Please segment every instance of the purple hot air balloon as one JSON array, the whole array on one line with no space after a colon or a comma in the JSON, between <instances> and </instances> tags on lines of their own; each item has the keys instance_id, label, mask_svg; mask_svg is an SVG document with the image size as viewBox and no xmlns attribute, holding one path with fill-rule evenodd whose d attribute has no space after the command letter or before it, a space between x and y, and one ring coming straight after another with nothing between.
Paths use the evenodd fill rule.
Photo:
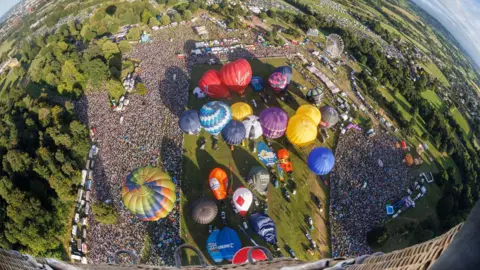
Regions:
<instances>
[{"instance_id":1,"label":"purple hot air balloon","mask_svg":"<svg viewBox=\"0 0 480 270\"><path fill-rule=\"evenodd\" d=\"M281 109L277 107L268 108L261 112L260 117L260 121L263 131L263 133L266 137L274 139L283 136L286 130L288 119L287 113Z\"/></svg>"},{"instance_id":2,"label":"purple hot air balloon","mask_svg":"<svg viewBox=\"0 0 480 270\"><path fill-rule=\"evenodd\" d=\"M275 73L271 74L268 80L269 83L273 90L273 91L278 92L282 91L287 85L288 80L287 76L283 74L280 72L273 72Z\"/></svg>"}]
</instances>

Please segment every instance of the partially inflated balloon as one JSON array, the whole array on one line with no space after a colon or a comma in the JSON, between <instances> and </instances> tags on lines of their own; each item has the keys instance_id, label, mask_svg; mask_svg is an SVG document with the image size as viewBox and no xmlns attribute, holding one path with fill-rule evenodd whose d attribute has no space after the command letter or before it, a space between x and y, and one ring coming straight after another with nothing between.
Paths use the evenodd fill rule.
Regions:
<instances>
[{"instance_id":1,"label":"partially inflated balloon","mask_svg":"<svg viewBox=\"0 0 480 270\"><path fill-rule=\"evenodd\" d=\"M334 126L339 120L339 116L337 111L332 107L328 105L327 105L320 107L321 117L321 121L319 125L323 128L330 128Z\"/></svg>"},{"instance_id":2,"label":"partially inflated balloon","mask_svg":"<svg viewBox=\"0 0 480 270\"><path fill-rule=\"evenodd\" d=\"M220 168L216 168L211 171L211 172L209 176L209 186L217 200L224 200L227 196L228 177L226 172Z\"/></svg>"},{"instance_id":3,"label":"partially inflated balloon","mask_svg":"<svg viewBox=\"0 0 480 270\"><path fill-rule=\"evenodd\" d=\"M256 213L252 215L251 215L249 219L251 225L253 230L264 240L268 243L274 245L277 243L276 228L276 227L272 219L266 215L265 215L261 213Z\"/></svg>"},{"instance_id":4,"label":"partially inflated balloon","mask_svg":"<svg viewBox=\"0 0 480 270\"><path fill-rule=\"evenodd\" d=\"M231 105L232 117L233 120L236 120L241 121L248 116L253 114L253 110L250 105L244 102L238 102Z\"/></svg>"},{"instance_id":5,"label":"partially inflated balloon","mask_svg":"<svg viewBox=\"0 0 480 270\"><path fill-rule=\"evenodd\" d=\"M235 207L238 211L240 215L245 216L249 209L253 201L253 196L252 192L248 189L244 187L241 187L234 191L233 197L232 199Z\"/></svg>"},{"instance_id":6,"label":"partially inflated balloon","mask_svg":"<svg viewBox=\"0 0 480 270\"><path fill-rule=\"evenodd\" d=\"M214 220L218 212L218 209L216 204L213 200L205 198L200 198L202 199L197 200L192 203L192 219L196 222L200 224L208 224Z\"/></svg>"},{"instance_id":7,"label":"partially inflated balloon","mask_svg":"<svg viewBox=\"0 0 480 270\"><path fill-rule=\"evenodd\" d=\"M302 105L297 109L296 113L297 115L302 114L307 116L311 118L313 122L317 125L320 123L321 119L321 113L319 109L312 105L306 104L307 105Z\"/></svg>"},{"instance_id":8,"label":"partially inflated balloon","mask_svg":"<svg viewBox=\"0 0 480 270\"><path fill-rule=\"evenodd\" d=\"M259 120L259 117L252 115L247 117L242 122L245 127L246 131L246 138L249 139L256 139L263 135L263 130L261 124Z\"/></svg>"},{"instance_id":9,"label":"partially inflated balloon","mask_svg":"<svg viewBox=\"0 0 480 270\"><path fill-rule=\"evenodd\" d=\"M199 86L203 93L212 98L226 98L230 96L229 90L228 89L222 82L219 75L219 71L215 70L210 70L206 72L205 72L199 82Z\"/></svg>"},{"instance_id":10,"label":"partially inflated balloon","mask_svg":"<svg viewBox=\"0 0 480 270\"><path fill-rule=\"evenodd\" d=\"M129 174L123 184L121 193L124 204L130 211L140 219L146 221L154 221L166 217L173 208L176 200L175 185L168 174L162 171L158 168L150 167L145 167L134 170L131 174Z\"/></svg>"},{"instance_id":11,"label":"partially inflated balloon","mask_svg":"<svg viewBox=\"0 0 480 270\"><path fill-rule=\"evenodd\" d=\"M220 77L224 85L226 85L229 89L243 95L245 89L251 81L252 75L252 70L250 65L247 60L243 59L238 59L238 60L228 63L223 66L220 71Z\"/></svg>"}]
</instances>

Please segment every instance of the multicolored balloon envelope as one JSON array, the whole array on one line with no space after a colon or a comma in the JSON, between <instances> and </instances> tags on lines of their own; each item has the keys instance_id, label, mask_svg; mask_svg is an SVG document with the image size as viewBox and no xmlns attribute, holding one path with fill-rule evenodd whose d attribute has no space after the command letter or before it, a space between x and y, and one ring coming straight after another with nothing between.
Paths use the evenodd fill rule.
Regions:
<instances>
[{"instance_id":1,"label":"multicolored balloon envelope","mask_svg":"<svg viewBox=\"0 0 480 270\"><path fill-rule=\"evenodd\" d=\"M270 175L268 171L264 168L260 166L255 166L250 169L248 176L248 182L249 186L253 188L258 192L263 195L265 195L268 187L268 185L270 182Z\"/></svg>"},{"instance_id":2,"label":"multicolored balloon envelope","mask_svg":"<svg viewBox=\"0 0 480 270\"><path fill-rule=\"evenodd\" d=\"M293 72L292 68L289 66L280 66L275 69L274 72L278 72L281 73L286 76L287 80L287 84L289 84L290 83L292 78Z\"/></svg>"},{"instance_id":3,"label":"multicolored balloon envelope","mask_svg":"<svg viewBox=\"0 0 480 270\"><path fill-rule=\"evenodd\" d=\"M223 261L223 257L217 246L217 239L220 232L216 227L211 233L208 238L207 241L207 250L209 254L216 263L219 263Z\"/></svg>"},{"instance_id":4,"label":"multicolored balloon envelope","mask_svg":"<svg viewBox=\"0 0 480 270\"><path fill-rule=\"evenodd\" d=\"M232 120L224 127L221 133L224 140L227 144L232 145L237 145L241 144L244 139L245 139L246 133L245 127L242 122L236 121L237 120Z\"/></svg>"},{"instance_id":5,"label":"multicolored balloon envelope","mask_svg":"<svg viewBox=\"0 0 480 270\"><path fill-rule=\"evenodd\" d=\"M222 200L226 199L227 195L228 182L228 178L227 174L223 169L219 168L214 168L211 172L209 176L209 185L214 195L217 200Z\"/></svg>"},{"instance_id":6,"label":"multicolored balloon envelope","mask_svg":"<svg viewBox=\"0 0 480 270\"><path fill-rule=\"evenodd\" d=\"M306 105L301 105L298 109L297 108L296 115L302 115L300 114L306 115L311 118L313 122L317 125L320 123L321 119L321 114L320 110L316 107L312 105L308 104L304 104Z\"/></svg>"},{"instance_id":7,"label":"multicolored balloon envelope","mask_svg":"<svg viewBox=\"0 0 480 270\"><path fill-rule=\"evenodd\" d=\"M256 147L257 149L258 154L257 155L260 161L268 167L269 166L274 166L277 161L277 157L273 151L263 142L258 142Z\"/></svg>"},{"instance_id":8,"label":"multicolored balloon envelope","mask_svg":"<svg viewBox=\"0 0 480 270\"><path fill-rule=\"evenodd\" d=\"M216 242L218 250L219 250L222 256L225 260L231 261L236 252L241 249L241 242L236 232L236 231L229 227L224 227L220 232L217 237L217 242Z\"/></svg>"},{"instance_id":9,"label":"multicolored balloon envelope","mask_svg":"<svg viewBox=\"0 0 480 270\"><path fill-rule=\"evenodd\" d=\"M249 209L253 201L253 195L251 191L247 188L243 187L239 187L234 193L232 199L235 207L238 211L240 215L245 216Z\"/></svg>"},{"instance_id":10,"label":"multicolored balloon envelope","mask_svg":"<svg viewBox=\"0 0 480 270\"><path fill-rule=\"evenodd\" d=\"M269 76L268 81L271 87L275 92L279 92L283 90L284 90L287 85L287 77L283 74L279 72L274 72Z\"/></svg>"},{"instance_id":11,"label":"multicolored balloon envelope","mask_svg":"<svg viewBox=\"0 0 480 270\"><path fill-rule=\"evenodd\" d=\"M210 70L206 72L205 72L203 76L201 78L199 82L199 87L202 91L204 93L208 96L212 98L226 98L230 96L230 93L227 87L222 82L220 78L220 74L219 71L215 70Z\"/></svg>"},{"instance_id":12,"label":"multicolored balloon envelope","mask_svg":"<svg viewBox=\"0 0 480 270\"><path fill-rule=\"evenodd\" d=\"M242 122L245 127L246 133L246 138L249 139L256 139L263 135L263 130L260 121L259 117L252 115L251 115L247 117Z\"/></svg>"},{"instance_id":13,"label":"multicolored balloon envelope","mask_svg":"<svg viewBox=\"0 0 480 270\"><path fill-rule=\"evenodd\" d=\"M200 224L208 224L214 220L217 215L218 211L218 208L216 204L213 200L205 198L202 198L197 200L192 203L192 219L196 222Z\"/></svg>"},{"instance_id":14,"label":"multicolored balloon envelope","mask_svg":"<svg viewBox=\"0 0 480 270\"><path fill-rule=\"evenodd\" d=\"M263 131L264 136L274 139L284 136L288 121L288 116L286 112L281 109L277 107L271 107L262 111L260 115L260 121Z\"/></svg>"},{"instance_id":15,"label":"multicolored balloon envelope","mask_svg":"<svg viewBox=\"0 0 480 270\"><path fill-rule=\"evenodd\" d=\"M312 150L309 155L307 159L307 163L310 170L317 175L325 175L329 173L333 169L335 162L335 158L331 150L325 147L319 147Z\"/></svg>"},{"instance_id":16,"label":"multicolored balloon envelope","mask_svg":"<svg viewBox=\"0 0 480 270\"><path fill-rule=\"evenodd\" d=\"M213 135L218 135L225 126L230 122L232 118L232 114L229 106L222 102L216 101L212 101L202 106L199 113L200 123L205 130L209 133Z\"/></svg>"},{"instance_id":17,"label":"multicolored balloon envelope","mask_svg":"<svg viewBox=\"0 0 480 270\"><path fill-rule=\"evenodd\" d=\"M138 218L145 221L155 221L167 216L173 208L176 200L175 185L172 181L169 175L158 168L150 167L143 167L135 170L129 174L123 184L121 194L124 205Z\"/></svg>"},{"instance_id":18,"label":"multicolored balloon envelope","mask_svg":"<svg viewBox=\"0 0 480 270\"><path fill-rule=\"evenodd\" d=\"M251 79L251 80L250 84L255 92L259 92L263 90L264 86L263 79L261 77L257 76L253 76Z\"/></svg>"},{"instance_id":19,"label":"multicolored balloon envelope","mask_svg":"<svg viewBox=\"0 0 480 270\"><path fill-rule=\"evenodd\" d=\"M232 264L238 265L240 264L247 263L248 261L248 254L249 250L253 247L242 247L234 256L232 262ZM260 249L254 249L251 255L254 262L267 260L267 255Z\"/></svg>"},{"instance_id":20,"label":"multicolored balloon envelope","mask_svg":"<svg viewBox=\"0 0 480 270\"><path fill-rule=\"evenodd\" d=\"M232 117L233 120L241 121L245 119L248 115L249 116L253 114L253 110L250 105L244 102L237 102L231 105Z\"/></svg>"},{"instance_id":21,"label":"multicolored balloon envelope","mask_svg":"<svg viewBox=\"0 0 480 270\"><path fill-rule=\"evenodd\" d=\"M318 107L321 103L323 99L324 95L323 91L320 91L322 90L318 88L314 88L312 89L311 89L307 92L306 97L309 102L314 104Z\"/></svg>"},{"instance_id":22,"label":"multicolored balloon envelope","mask_svg":"<svg viewBox=\"0 0 480 270\"><path fill-rule=\"evenodd\" d=\"M261 213L256 213L252 215L251 215L249 219L250 225L251 223L252 228L255 232L258 235L265 241L270 244L274 245L277 243L276 228L274 223L272 219L266 215L265 215Z\"/></svg>"},{"instance_id":23,"label":"multicolored balloon envelope","mask_svg":"<svg viewBox=\"0 0 480 270\"><path fill-rule=\"evenodd\" d=\"M297 114L292 117L288 122L288 125L286 131L286 136L289 141L293 144L301 147L306 146L314 142L317 136L317 127L313 121L307 115Z\"/></svg>"},{"instance_id":24,"label":"multicolored balloon envelope","mask_svg":"<svg viewBox=\"0 0 480 270\"><path fill-rule=\"evenodd\" d=\"M243 59L238 59L238 60L228 63L223 66L220 71L220 77L224 85L230 89L240 94L243 94L245 89L249 84L251 80L252 76L252 70L250 65L247 60Z\"/></svg>"},{"instance_id":25,"label":"multicolored balloon envelope","mask_svg":"<svg viewBox=\"0 0 480 270\"><path fill-rule=\"evenodd\" d=\"M334 126L339 120L339 116L337 111L332 107L328 105L327 105L320 107L321 117L321 121L319 125L323 128L330 128Z\"/></svg>"},{"instance_id":26,"label":"multicolored balloon envelope","mask_svg":"<svg viewBox=\"0 0 480 270\"><path fill-rule=\"evenodd\" d=\"M199 114L197 110L185 110L181 115L179 119L179 126L182 131L187 134L197 134L201 131L201 127L200 123Z\"/></svg>"}]
</instances>

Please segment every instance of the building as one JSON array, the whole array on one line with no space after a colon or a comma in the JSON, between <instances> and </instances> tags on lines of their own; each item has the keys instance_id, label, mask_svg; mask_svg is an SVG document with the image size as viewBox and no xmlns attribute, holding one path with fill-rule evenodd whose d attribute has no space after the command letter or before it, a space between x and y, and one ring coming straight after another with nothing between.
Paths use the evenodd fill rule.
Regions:
<instances>
[{"instance_id":1,"label":"building","mask_svg":"<svg viewBox=\"0 0 480 270\"><path fill-rule=\"evenodd\" d=\"M203 39L208 39L209 35L209 33L205 26L199 26L195 27L195 32Z\"/></svg>"},{"instance_id":2,"label":"building","mask_svg":"<svg viewBox=\"0 0 480 270\"><path fill-rule=\"evenodd\" d=\"M12 69L20 66L20 62L15 58L11 58L2 64L0 68L0 74L4 72L9 68Z\"/></svg>"},{"instance_id":3,"label":"building","mask_svg":"<svg viewBox=\"0 0 480 270\"><path fill-rule=\"evenodd\" d=\"M310 28L309 30L308 28L307 34L308 36L312 36L317 37L319 36L319 30L317 29Z\"/></svg>"}]
</instances>

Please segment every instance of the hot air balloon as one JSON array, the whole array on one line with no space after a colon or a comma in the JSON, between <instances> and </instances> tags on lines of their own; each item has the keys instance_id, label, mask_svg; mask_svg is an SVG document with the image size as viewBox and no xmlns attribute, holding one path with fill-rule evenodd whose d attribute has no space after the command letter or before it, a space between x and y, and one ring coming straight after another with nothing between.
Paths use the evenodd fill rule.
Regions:
<instances>
[{"instance_id":1,"label":"hot air balloon","mask_svg":"<svg viewBox=\"0 0 480 270\"><path fill-rule=\"evenodd\" d=\"M295 115L288 121L288 125L286 131L286 135L288 140L293 144L302 147L310 144L316 140L317 134L317 127L310 117L306 115L300 114Z\"/></svg>"},{"instance_id":2,"label":"hot air balloon","mask_svg":"<svg viewBox=\"0 0 480 270\"><path fill-rule=\"evenodd\" d=\"M325 147L319 147L312 150L309 155L307 159L307 163L310 170L317 175L325 175L329 173L333 169L335 162L335 158L331 150Z\"/></svg>"},{"instance_id":3,"label":"hot air balloon","mask_svg":"<svg viewBox=\"0 0 480 270\"><path fill-rule=\"evenodd\" d=\"M232 199L235 207L238 211L240 215L245 216L252 203L253 199L253 195L251 191L248 189L244 187L239 187L234 193Z\"/></svg>"},{"instance_id":4,"label":"hot air balloon","mask_svg":"<svg viewBox=\"0 0 480 270\"><path fill-rule=\"evenodd\" d=\"M229 227L224 227L220 232L217 237L217 247L221 254L223 258L229 261L233 259L234 254L241 248L241 242L236 232L236 231Z\"/></svg>"},{"instance_id":5,"label":"hot air balloon","mask_svg":"<svg viewBox=\"0 0 480 270\"><path fill-rule=\"evenodd\" d=\"M284 135L287 126L288 118L286 112L279 108L275 107L271 107L266 109L261 112L260 117L260 122L263 130L263 134L267 137L273 139L278 138Z\"/></svg>"},{"instance_id":6,"label":"hot air balloon","mask_svg":"<svg viewBox=\"0 0 480 270\"><path fill-rule=\"evenodd\" d=\"M272 219L266 215L265 215L261 213L256 213L252 215L251 215L249 219L250 225L251 223L252 228L255 232L258 235L269 244L274 245L277 243L276 228L274 223Z\"/></svg>"},{"instance_id":7,"label":"hot air balloon","mask_svg":"<svg viewBox=\"0 0 480 270\"><path fill-rule=\"evenodd\" d=\"M231 121L232 115L231 111L228 105L224 103L217 101L213 101L206 104L201 107L199 115L200 119L200 123L205 130L209 133L213 135L218 135L225 126L227 124Z\"/></svg>"},{"instance_id":8,"label":"hot air balloon","mask_svg":"<svg viewBox=\"0 0 480 270\"><path fill-rule=\"evenodd\" d=\"M289 157L289 153L286 149L282 148L283 149L279 149L277 153L277 158L280 160L288 159Z\"/></svg>"},{"instance_id":9,"label":"hot air balloon","mask_svg":"<svg viewBox=\"0 0 480 270\"><path fill-rule=\"evenodd\" d=\"M200 123L199 114L197 110L185 110L181 115L179 119L179 126L182 131L187 134L197 134L201 131L201 127Z\"/></svg>"},{"instance_id":10,"label":"hot air balloon","mask_svg":"<svg viewBox=\"0 0 480 270\"><path fill-rule=\"evenodd\" d=\"M259 120L259 117L252 115L251 115L247 117L242 122L245 127L246 133L246 138L249 139L256 139L263 135L263 130L261 124Z\"/></svg>"},{"instance_id":11,"label":"hot air balloon","mask_svg":"<svg viewBox=\"0 0 480 270\"><path fill-rule=\"evenodd\" d=\"M245 127L242 122L236 121L237 120L232 120L224 127L221 133L224 140L227 144L232 145L237 145L241 144L244 139L245 139L246 133Z\"/></svg>"},{"instance_id":12,"label":"hot air balloon","mask_svg":"<svg viewBox=\"0 0 480 270\"><path fill-rule=\"evenodd\" d=\"M123 203L136 217L144 221L155 221L167 216L173 208L176 200L175 185L168 174L162 171L158 168L150 167L142 167L144 168L139 168L130 173L123 184L121 192Z\"/></svg>"},{"instance_id":13,"label":"hot air balloon","mask_svg":"<svg viewBox=\"0 0 480 270\"><path fill-rule=\"evenodd\" d=\"M330 128L332 127L338 122L339 118L338 112L332 107L328 105L327 105L320 107L321 116L320 127L325 128Z\"/></svg>"},{"instance_id":14,"label":"hot air balloon","mask_svg":"<svg viewBox=\"0 0 480 270\"><path fill-rule=\"evenodd\" d=\"M319 88L314 88L312 89L311 89L307 92L306 97L309 102L318 106L320 105L323 99L324 95L323 91Z\"/></svg>"},{"instance_id":15,"label":"hot air balloon","mask_svg":"<svg viewBox=\"0 0 480 270\"><path fill-rule=\"evenodd\" d=\"M262 78L258 76L253 76L251 79L250 83L252 87L255 92L259 92L262 91L264 86Z\"/></svg>"},{"instance_id":16,"label":"hot air balloon","mask_svg":"<svg viewBox=\"0 0 480 270\"><path fill-rule=\"evenodd\" d=\"M220 74L219 71L215 70L208 70L208 71L204 73L199 82L199 87L202 91L204 93L208 96L212 98L227 98L231 95L228 89L222 82L220 78Z\"/></svg>"},{"instance_id":17,"label":"hot air balloon","mask_svg":"<svg viewBox=\"0 0 480 270\"><path fill-rule=\"evenodd\" d=\"M238 102L231 105L232 117L233 120L241 121L246 117L253 114L253 111L250 105L244 102Z\"/></svg>"},{"instance_id":18,"label":"hot air balloon","mask_svg":"<svg viewBox=\"0 0 480 270\"><path fill-rule=\"evenodd\" d=\"M271 87L275 92L279 92L283 90L287 85L287 77L283 74L279 72L273 72L268 79L268 81Z\"/></svg>"},{"instance_id":19,"label":"hot air balloon","mask_svg":"<svg viewBox=\"0 0 480 270\"><path fill-rule=\"evenodd\" d=\"M293 172L293 165L289 160L289 154L287 150L283 148L278 150L277 155L280 167L284 172L289 173Z\"/></svg>"},{"instance_id":20,"label":"hot air balloon","mask_svg":"<svg viewBox=\"0 0 480 270\"><path fill-rule=\"evenodd\" d=\"M220 232L216 227L211 233L208 238L207 241L207 250L209 254L216 263L219 263L223 261L223 257L217 246L217 239Z\"/></svg>"},{"instance_id":21,"label":"hot air balloon","mask_svg":"<svg viewBox=\"0 0 480 270\"><path fill-rule=\"evenodd\" d=\"M302 105L297 109L296 114L297 115L301 114L306 115L311 118L313 122L317 125L320 123L321 119L321 114L319 109L312 105L306 104L307 105Z\"/></svg>"},{"instance_id":22,"label":"hot air balloon","mask_svg":"<svg viewBox=\"0 0 480 270\"><path fill-rule=\"evenodd\" d=\"M232 260L232 264L238 265L240 264L247 263L248 261L248 252L254 247L243 247L235 254ZM267 260L267 256L263 250L259 249L254 249L251 254L253 261L254 262Z\"/></svg>"},{"instance_id":23,"label":"hot air balloon","mask_svg":"<svg viewBox=\"0 0 480 270\"><path fill-rule=\"evenodd\" d=\"M196 222L200 224L208 224L214 220L218 212L218 209L216 203L212 200L205 198L201 198L201 199L194 201L192 205L192 219Z\"/></svg>"},{"instance_id":24,"label":"hot air balloon","mask_svg":"<svg viewBox=\"0 0 480 270\"><path fill-rule=\"evenodd\" d=\"M251 67L247 60L243 59L238 59L238 60L228 63L223 66L220 71L220 77L224 85L225 85L231 90L243 95L245 89L251 81L252 76L252 72Z\"/></svg>"},{"instance_id":25,"label":"hot air balloon","mask_svg":"<svg viewBox=\"0 0 480 270\"><path fill-rule=\"evenodd\" d=\"M414 163L414 159L412 155L411 154L407 154L404 159L404 163L405 162L407 166L412 166Z\"/></svg>"},{"instance_id":26,"label":"hot air balloon","mask_svg":"<svg viewBox=\"0 0 480 270\"><path fill-rule=\"evenodd\" d=\"M214 195L217 200L224 200L227 196L228 181L228 177L226 172L220 168L216 168L211 171L211 172L209 176L209 185Z\"/></svg>"},{"instance_id":27,"label":"hot air balloon","mask_svg":"<svg viewBox=\"0 0 480 270\"><path fill-rule=\"evenodd\" d=\"M286 76L287 80L287 84L289 84L291 81L293 73L292 68L289 66L280 66L275 69L274 72L278 72L281 73Z\"/></svg>"},{"instance_id":28,"label":"hot air balloon","mask_svg":"<svg viewBox=\"0 0 480 270\"><path fill-rule=\"evenodd\" d=\"M260 166L255 166L250 169L248 176L248 185L253 188L262 195L265 195L267 190L268 185L270 181L270 175L268 171L264 168Z\"/></svg>"}]
</instances>

